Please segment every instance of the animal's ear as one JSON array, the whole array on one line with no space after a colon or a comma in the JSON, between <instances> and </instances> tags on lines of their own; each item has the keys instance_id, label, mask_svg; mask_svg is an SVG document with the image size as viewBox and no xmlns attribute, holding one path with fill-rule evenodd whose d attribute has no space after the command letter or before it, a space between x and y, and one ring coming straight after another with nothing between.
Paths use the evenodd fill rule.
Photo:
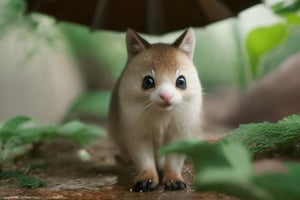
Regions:
<instances>
[{"instance_id":1,"label":"animal's ear","mask_svg":"<svg viewBox=\"0 0 300 200\"><path fill-rule=\"evenodd\" d=\"M194 52L196 41L195 34L192 28L189 28L173 43L173 47L174 46L178 48L182 51L192 60L193 60Z\"/></svg>"},{"instance_id":2,"label":"animal's ear","mask_svg":"<svg viewBox=\"0 0 300 200\"><path fill-rule=\"evenodd\" d=\"M150 45L147 41L137 34L134 30L130 29L128 29L126 35L126 43L127 47L128 59L130 59L144 50L150 47Z\"/></svg>"}]
</instances>

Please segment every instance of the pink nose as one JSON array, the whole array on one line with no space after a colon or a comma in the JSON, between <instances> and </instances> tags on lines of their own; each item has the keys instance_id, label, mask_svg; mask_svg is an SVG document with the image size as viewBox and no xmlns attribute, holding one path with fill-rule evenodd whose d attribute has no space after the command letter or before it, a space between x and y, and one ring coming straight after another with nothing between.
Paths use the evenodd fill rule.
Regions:
<instances>
[{"instance_id":1,"label":"pink nose","mask_svg":"<svg viewBox=\"0 0 300 200\"><path fill-rule=\"evenodd\" d=\"M170 101L173 96L173 94L168 92L164 92L160 94L160 98L166 102L170 102Z\"/></svg>"}]
</instances>

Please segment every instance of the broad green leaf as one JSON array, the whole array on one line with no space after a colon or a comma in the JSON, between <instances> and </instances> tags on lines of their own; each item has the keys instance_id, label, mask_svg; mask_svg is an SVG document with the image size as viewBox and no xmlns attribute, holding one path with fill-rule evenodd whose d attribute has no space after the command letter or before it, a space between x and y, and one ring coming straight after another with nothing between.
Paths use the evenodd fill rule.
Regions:
<instances>
[{"instance_id":1,"label":"broad green leaf","mask_svg":"<svg viewBox=\"0 0 300 200\"><path fill-rule=\"evenodd\" d=\"M30 144L38 142L46 141L52 139L56 136L57 136L57 128L54 126L42 126L44 127L26 128L18 130L15 130L14 135L14 143L22 145L25 144Z\"/></svg>"},{"instance_id":2,"label":"broad green leaf","mask_svg":"<svg viewBox=\"0 0 300 200\"><path fill-rule=\"evenodd\" d=\"M247 151L245 147L237 143L226 143L220 144L215 144L214 147L221 146L221 150L218 156L214 159L220 159L220 157L225 157L230 164L230 165L225 167L221 165L219 166L215 166L207 165L203 171L198 171L195 182L196 188L201 191L208 191L212 190L221 192L227 194L236 196L243 199L270 199L269 195L262 189L257 186L251 181L254 176L254 172L252 164L250 160L250 156ZM203 160L202 165L205 165L206 161L207 160ZM198 156L196 159L201 160Z\"/></svg>"},{"instance_id":3,"label":"broad green leaf","mask_svg":"<svg viewBox=\"0 0 300 200\"><path fill-rule=\"evenodd\" d=\"M234 195L243 199L270 199L269 195L262 189L258 187L253 183L252 179L254 176L254 172L250 157L246 149L238 143L224 143L210 144L206 142L193 140L189 140L185 141L180 141L162 148L159 153L183 153L191 157L196 171L195 188L200 191L213 191L211 190L222 192L230 195Z\"/></svg>"},{"instance_id":4,"label":"broad green leaf","mask_svg":"<svg viewBox=\"0 0 300 200\"><path fill-rule=\"evenodd\" d=\"M204 141L199 140L195 139L188 139L190 140L179 141L172 144L166 146L160 149L160 154L173 153L179 153L189 155L193 159L195 167L198 171L204 170L207 166L214 165L220 167L235 167L243 165L243 172L237 171L238 172L237 176L239 177L242 175L247 174L247 176L252 173L252 169L250 163L250 159L248 154L244 147L238 144L234 143L229 143L225 142L221 144L211 144ZM232 152L234 152L233 156L237 158L240 161L237 161L230 156ZM198 164L198 159L200 161ZM205 162L205 164L202 163Z\"/></svg>"},{"instance_id":5,"label":"broad green leaf","mask_svg":"<svg viewBox=\"0 0 300 200\"><path fill-rule=\"evenodd\" d=\"M235 173L237 179L241 178L242 179L246 179L253 175L253 171L252 164L250 159L250 155L245 147L238 143L229 143L225 142L222 146L222 151L231 165L234 169L234 175Z\"/></svg>"},{"instance_id":6,"label":"broad green leaf","mask_svg":"<svg viewBox=\"0 0 300 200\"><path fill-rule=\"evenodd\" d=\"M179 154L185 154L191 157L193 160L194 166L197 171L201 171L205 167L202 162L204 159L207 165L226 166L226 167L231 165L230 164L224 157L219 157L218 155L222 150L221 146L218 146L210 144L204 141L200 141L196 139L188 139L190 140L185 140L176 142L172 144L165 146L159 150L159 153L162 154L176 153ZM200 159L193 159L194 157L195 158L197 157Z\"/></svg>"},{"instance_id":7,"label":"broad green leaf","mask_svg":"<svg viewBox=\"0 0 300 200\"><path fill-rule=\"evenodd\" d=\"M264 76L278 69L289 57L297 54L300 50L300 45L299 41L300 35L300 26L299 25L295 26L288 26L289 37L284 41L284 42L272 49L264 55L262 59L260 59L259 69L260 73L258 73L262 76Z\"/></svg>"},{"instance_id":8,"label":"broad green leaf","mask_svg":"<svg viewBox=\"0 0 300 200\"><path fill-rule=\"evenodd\" d=\"M24 116L19 116L14 118L13 118L3 123L1 127L0 128L0 141L2 141L5 143L9 140L15 137L19 132L16 131L18 130L22 130L22 128L29 127L31 127L28 125L32 125L34 124L34 120L31 118Z\"/></svg>"},{"instance_id":9,"label":"broad green leaf","mask_svg":"<svg viewBox=\"0 0 300 200\"><path fill-rule=\"evenodd\" d=\"M97 138L105 136L105 131L99 127L92 125L88 125L81 122L77 121L70 122L64 125L54 125L31 127L23 125L33 120L28 117L17 117L10 120L1 127L0 128L0 169L3 164L8 161L13 160L14 157L21 154L24 154L26 144L32 144L47 141L59 137L65 137L76 142L81 145L87 145L94 141Z\"/></svg>"},{"instance_id":10,"label":"broad green leaf","mask_svg":"<svg viewBox=\"0 0 300 200\"><path fill-rule=\"evenodd\" d=\"M260 187L265 189L268 193L272 195L272 200L283 200L287 199L292 200L299 200L300 198L299 186L300 172L300 165L297 163L289 163L287 168L288 172L282 172L266 174L261 176L256 176L254 180L255 184L256 184Z\"/></svg>"},{"instance_id":11,"label":"broad green leaf","mask_svg":"<svg viewBox=\"0 0 300 200\"><path fill-rule=\"evenodd\" d=\"M255 29L249 33L246 40L246 44L247 50L249 54L252 72L253 77L258 77L259 68L258 70L259 62L260 58L269 51L285 40L286 40L289 34L287 28L288 27L284 24L276 24L269 27L262 27Z\"/></svg>"},{"instance_id":12,"label":"broad green leaf","mask_svg":"<svg viewBox=\"0 0 300 200\"><path fill-rule=\"evenodd\" d=\"M7 131L15 130L16 129L21 128L21 126L23 126L29 123L33 123L35 121L32 118L24 116L19 116L9 120L2 125L1 129Z\"/></svg>"},{"instance_id":13,"label":"broad green leaf","mask_svg":"<svg viewBox=\"0 0 300 200\"><path fill-rule=\"evenodd\" d=\"M69 138L79 143L79 144L86 145L92 141L96 138L105 136L105 131L99 127L92 125L88 125L83 123L79 121L73 121L68 123L61 126L56 124L56 126L52 125L36 127L32 127L20 126L32 121L32 119L27 117L16 117L4 124L4 125L0 130L0 138L10 145L16 145L16 146L25 144L29 144L37 142L45 141L51 139L55 137L64 136Z\"/></svg>"},{"instance_id":14,"label":"broad green leaf","mask_svg":"<svg viewBox=\"0 0 300 200\"><path fill-rule=\"evenodd\" d=\"M285 15L286 21L287 19L288 24L298 24L299 26L300 22L300 16L299 15L294 13L290 13L290 14Z\"/></svg>"},{"instance_id":15,"label":"broad green leaf","mask_svg":"<svg viewBox=\"0 0 300 200\"><path fill-rule=\"evenodd\" d=\"M300 166L298 163L294 164L288 164L287 171L280 171L276 173L272 172L261 175L256 175L253 169L253 165L250 160L250 156L246 148L235 142L222 141L219 143L210 144L202 141L192 140L185 141L180 141L163 147L160 151L161 154L170 153L183 153L190 156L195 166L196 173L195 186L198 191L217 191L246 200L283 200L288 199L295 200L300 198L300 194L298 184L300 177ZM299 116L293 116L286 119L283 123L290 126L290 122L299 120Z\"/></svg>"},{"instance_id":16,"label":"broad green leaf","mask_svg":"<svg viewBox=\"0 0 300 200\"><path fill-rule=\"evenodd\" d=\"M290 1L282 1L272 6L272 10L276 13L280 15L285 15L291 13L295 13L300 10L300 0L292 0Z\"/></svg>"},{"instance_id":17,"label":"broad green leaf","mask_svg":"<svg viewBox=\"0 0 300 200\"><path fill-rule=\"evenodd\" d=\"M105 135L105 131L99 127L98 127L94 125L87 125L79 121L75 121L68 123L59 128L58 131L62 137L63 136L64 136L69 138L82 145L86 145L90 143L99 137L104 137Z\"/></svg>"}]
</instances>

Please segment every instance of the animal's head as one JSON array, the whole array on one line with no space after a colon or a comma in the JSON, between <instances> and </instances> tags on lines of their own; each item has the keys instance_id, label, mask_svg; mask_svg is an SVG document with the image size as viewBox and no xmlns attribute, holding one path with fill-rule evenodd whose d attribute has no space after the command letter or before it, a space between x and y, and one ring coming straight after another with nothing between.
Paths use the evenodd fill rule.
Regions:
<instances>
[{"instance_id":1,"label":"animal's head","mask_svg":"<svg viewBox=\"0 0 300 200\"><path fill-rule=\"evenodd\" d=\"M126 38L128 57L128 61L120 81L120 88L122 99L128 103L144 106L146 108L157 108L163 110L171 110L175 107L184 107L194 101L201 101L201 88L196 69L193 63L193 59L195 44L195 36L193 30L190 28L183 33L173 44L150 44L144 39L132 30L127 30Z\"/></svg>"}]
</instances>

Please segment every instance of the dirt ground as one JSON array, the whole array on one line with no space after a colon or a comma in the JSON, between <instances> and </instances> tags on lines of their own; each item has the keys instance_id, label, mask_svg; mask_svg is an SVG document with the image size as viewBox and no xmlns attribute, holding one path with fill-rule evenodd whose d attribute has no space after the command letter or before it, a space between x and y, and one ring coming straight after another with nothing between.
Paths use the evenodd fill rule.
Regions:
<instances>
[{"instance_id":1,"label":"dirt ground","mask_svg":"<svg viewBox=\"0 0 300 200\"><path fill-rule=\"evenodd\" d=\"M114 147L108 139L101 139L87 149L92 156L91 161L84 161L80 160L77 153L80 148L72 142L65 140L56 140L43 145L31 155L23 159L19 160L16 167L20 168L37 163L47 163L46 167L32 171L30 174L45 181L46 186L36 189L21 188L16 186L11 185L9 180L0 182L0 199L99 199L103 200L116 199L125 199L129 200L134 199L158 199L162 200L167 199L188 199L225 200L236 199L214 192L209 192L205 193L195 192L192 185L194 174L191 164L186 164L183 171L184 177L188 185L188 189L181 191L164 191L163 186L154 192L142 193L131 192L130 189L134 175L132 167L123 167L116 165L113 156L115 151Z\"/></svg>"}]
</instances>

